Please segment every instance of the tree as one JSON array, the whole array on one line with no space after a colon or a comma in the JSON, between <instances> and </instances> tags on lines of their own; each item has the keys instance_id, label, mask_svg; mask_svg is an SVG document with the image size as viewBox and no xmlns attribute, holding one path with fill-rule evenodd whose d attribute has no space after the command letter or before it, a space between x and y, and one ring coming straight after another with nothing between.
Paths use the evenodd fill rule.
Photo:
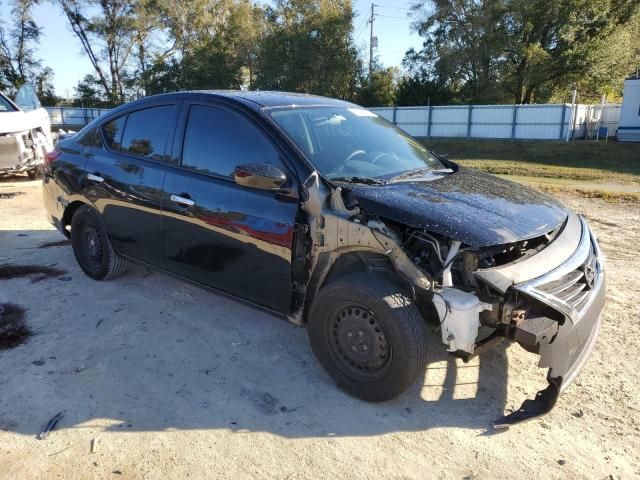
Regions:
<instances>
[{"instance_id":1,"label":"tree","mask_svg":"<svg viewBox=\"0 0 640 480\"><path fill-rule=\"evenodd\" d=\"M105 100L103 85L97 77L91 74L88 74L79 82L75 88L75 93L73 101L73 106L83 107L106 108L114 106L109 100Z\"/></svg>"},{"instance_id":2,"label":"tree","mask_svg":"<svg viewBox=\"0 0 640 480\"><path fill-rule=\"evenodd\" d=\"M636 0L509 0L502 18L506 41L504 69L505 80L517 103L532 103L538 91L546 86L569 80L581 75L588 75L606 61L603 50L613 38L617 30L629 23L640 6ZM610 72L610 76L619 75L620 71Z\"/></svg>"},{"instance_id":3,"label":"tree","mask_svg":"<svg viewBox=\"0 0 640 480\"><path fill-rule=\"evenodd\" d=\"M500 45L504 44L503 32L495 26L499 23L502 0L423 0L413 7L419 19L413 26L424 39L423 49L417 52L412 49L407 52L404 62L411 72L428 72L438 84L445 86L455 92L463 103L488 103L498 101L503 95L498 85L498 66Z\"/></svg>"},{"instance_id":4,"label":"tree","mask_svg":"<svg viewBox=\"0 0 640 480\"><path fill-rule=\"evenodd\" d=\"M95 78L102 91L104 98L113 104L121 103L127 100L125 85L128 73L129 61L137 40L140 36L136 21L136 9L138 4L128 0L57 0L63 11L73 31L81 42L83 48L95 71ZM92 16L87 12L97 10L98 14Z\"/></svg>"},{"instance_id":5,"label":"tree","mask_svg":"<svg viewBox=\"0 0 640 480\"><path fill-rule=\"evenodd\" d=\"M619 69L600 68L612 59L606 57L607 49L618 33L632 22L640 8L638 0L421 0L415 7L416 14L420 16L414 27L425 38L423 50L409 53L406 60L431 72L438 82L448 86L463 100L476 103L503 102L530 103L538 98L547 99L561 87L599 70L610 80L621 76L620 69L629 62L623 61ZM609 83L601 74L600 83ZM629 50L618 54L629 56Z\"/></svg>"},{"instance_id":6,"label":"tree","mask_svg":"<svg viewBox=\"0 0 640 480\"><path fill-rule=\"evenodd\" d=\"M628 24L615 29L611 35L598 41L596 46L589 51L586 61L591 67L586 72L575 74L560 81L552 82L546 90L538 91L538 96L544 98L549 97L552 102L567 102L571 97L571 90L575 88L579 93L580 102L598 102L603 94L608 101L618 102L622 101L622 95L625 78L635 74L640 66L640 42L638 38L640 30L640 11Z\"/></svg>"},{"instance_id":7,"label":"tree","mask_svg":"<svg viewBox=\"0 0 640 480\"><path fill-rule=\"evenodd\" d=\"M394 105L396 98L396 77L398 73L397 67L385 68L376 67L372 72L370 76L364 79L357 93L357 103L369 107Z\"/></svg>"},{"instance_id":8,"label":"tree","mask_svg":"<svg viewBox=\"0 0 640 480\"><path fill-rule=\"evenodd\" d=\"M441 84L424 73L403 76L398 82L396 94L396 105L400 106L433 105L445 105L455 103L456 99L453 92L447 87Z\"/></svg>"},{"instance_id":9,"label":"tree","mask_svg":"<svg viewBox=\"0 0 640 480\"><path fill-rule=\"evenodd\" d=\"M148 89L153 93L183 89L240 88L251 88L254 81L260 45L265 33L266 22L264 9L249 0L222 0L203 3L198 0L191 0L176 7L169 3L161 14L167 28L168 35L172 38L172 45L167 54L158 55L155 63L148 71ZM184 19L193 17L194 12L199 12L198 19L193 29L183 29Z\"/></svg>"},{"instance_id":10,"label":"tree","mask_svg":"<svg viewBox=\"0 0 640 480\"><path fill-rule=\"evenodd\" d=\"M45 106L56 106L61 100L55 93L53 83L54 71L49 67L45 67L38 72L35 78L34 85L40 102Z\"/></svg>"},{"instance_id":11,"label":"tree","mask_svg":"<svg viewBox=\"0 0 640 480\"><path fill-rule=\"evenodd\" d=\"M353 29L353 12L350 0L276 0L273 6L267 9L268 31L261 45L260 54L257 62L256 87L262 89L283 90L324 95L349 99L353 98L355 92L359 63L352 37Z\"/></svg>"},{"instance_id":12,"label":"tree","mask_svg":"<svg viewBox=\"0 0 640 480\"><path fill-rule=\"evenodd\" d=\"M7 29L0 23L0 89L13 92L23 84L34 80L40 72L40 63L34 56L35 46L39 41L41 31L32 18L32 9L38 0L14 0L12 9L10 21L13 26Z\"/></svg>"}]
</instances>

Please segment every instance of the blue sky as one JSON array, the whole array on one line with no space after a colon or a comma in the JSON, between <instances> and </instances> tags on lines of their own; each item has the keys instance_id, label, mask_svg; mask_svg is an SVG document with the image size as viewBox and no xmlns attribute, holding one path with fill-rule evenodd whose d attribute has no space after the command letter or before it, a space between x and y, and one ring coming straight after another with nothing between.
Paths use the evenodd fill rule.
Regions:
<instances>
[{"instance_id":1,"label":"blue sky","mask_svg":"<svg viewBox=\"0 0 640 480\"><path fill-rule=\"evenodd\" d=\"M72 96L75 85L88 73L92 73L93 68L83 52L79 41L71 31L59 8L48 2L44 2L34 8L35 21L44 29L38 51L38 57L55 71L54 85L57 94L64 97ZM378 38L378 54L384 66L399 66L406 50L411 47L419 47L421 43L420 37L410 31L410 21L407 16L411 0L380 0L375 9L377 15L374 24L374 33ZM355 0L354 5L357 15L355 20L356 42L364 54L368 55L369 26L366 22L370 15L371 1ZM9 18L10 7L5 0L0 0L0 17L7 28L6 18Z\"/></svg>"}]
</instances>

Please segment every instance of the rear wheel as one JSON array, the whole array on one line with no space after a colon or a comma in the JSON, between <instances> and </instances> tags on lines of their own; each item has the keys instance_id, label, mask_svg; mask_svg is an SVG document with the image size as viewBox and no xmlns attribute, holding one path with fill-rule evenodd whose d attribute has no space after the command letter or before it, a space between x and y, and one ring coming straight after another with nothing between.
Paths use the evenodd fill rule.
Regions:
<instances>
[{"instance_id":1,"label":"rear wheel","mask_svg":"<svg viewBox=\"0 0 640 480\"><path fill-rule=\"evenodd\" d=\"M98 215L93 209L87 206L82 206L77 209L73 216L71 224L71 241L75 257L80 267L88 276L95 280L102 280L114 278L125 272L126 261L114 250Z\"/></svg>"},{"instance_id":2,"label":"rear wheel","mask_svg":"<svg viewBox=\"0 0 640 480\"><path fill-rule=\"evenodd\" d=\"M316 297L310 311L308 330L312 350L322 366L343 390L366 401L378 402L388 400L402 394L424 370L426 363L426 325L416 307L399 286L388 278L357 273L342 277L322 288Z\"/></svg>"}]
</instances>

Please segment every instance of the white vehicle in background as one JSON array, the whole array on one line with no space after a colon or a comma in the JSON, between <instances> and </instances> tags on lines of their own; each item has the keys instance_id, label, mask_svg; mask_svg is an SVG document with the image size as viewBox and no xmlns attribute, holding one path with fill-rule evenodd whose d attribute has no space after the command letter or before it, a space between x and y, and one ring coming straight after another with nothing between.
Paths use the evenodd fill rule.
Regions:
<instances>
[{"instance_id":1,"label":"white vehicle in background","mask_svg":"<svg viewBox=\"0 0 640 480\"><path fill-rule=\"evenodd\" d=\"M41 171L46 153L53 149L53 143L48 112L42 107L34 89L32 85L26 83L18 91L14 102L0 91L0 175L12 174L26 172L32 180L37 177Z\"/></svg>"}]
</instances>

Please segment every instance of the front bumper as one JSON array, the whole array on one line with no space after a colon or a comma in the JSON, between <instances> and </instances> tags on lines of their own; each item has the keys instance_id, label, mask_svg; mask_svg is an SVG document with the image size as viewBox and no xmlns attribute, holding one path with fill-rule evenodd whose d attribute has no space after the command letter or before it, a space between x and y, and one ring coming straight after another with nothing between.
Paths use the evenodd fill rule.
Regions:
<instances>
[{"instance_id":1,"label":"front bumper","mask_svg":"<svg viewBox=\"0 0 640 480\"><path fill-rule=\"evenodd\" d=\"M604 263L604 257L595 238L584 219L580 219L582 226L580 240L574 253L561 265L540 277L512 286L516 292L555 310L565 319L561 322L542 321L532 318L532 325L542 325L541 330L532 336L538 338L536 345L527 345L528 348L534 347L540 355L540 367L549 369L547 377L549 384L545 389L539 392L534 400L526 400L518 410L494 422L494 428L502 428L546 413L552 409L558 397L571 383L581 371L594 348L600 328L602 310L605 302L606 286Z\"/></svg>"},{"instance_id":2,"label":"front bumper","mask_svg":"<svg viewBox=\"0 0 640 480\"><path fill-rule=\"evenodd\" d=\"M42 164L42 159L36 156L33 149L30 145L29 132L18 133L0 136L0 173L7 174L17 173L31 170Z\"/></svg>"}]
</instances>

